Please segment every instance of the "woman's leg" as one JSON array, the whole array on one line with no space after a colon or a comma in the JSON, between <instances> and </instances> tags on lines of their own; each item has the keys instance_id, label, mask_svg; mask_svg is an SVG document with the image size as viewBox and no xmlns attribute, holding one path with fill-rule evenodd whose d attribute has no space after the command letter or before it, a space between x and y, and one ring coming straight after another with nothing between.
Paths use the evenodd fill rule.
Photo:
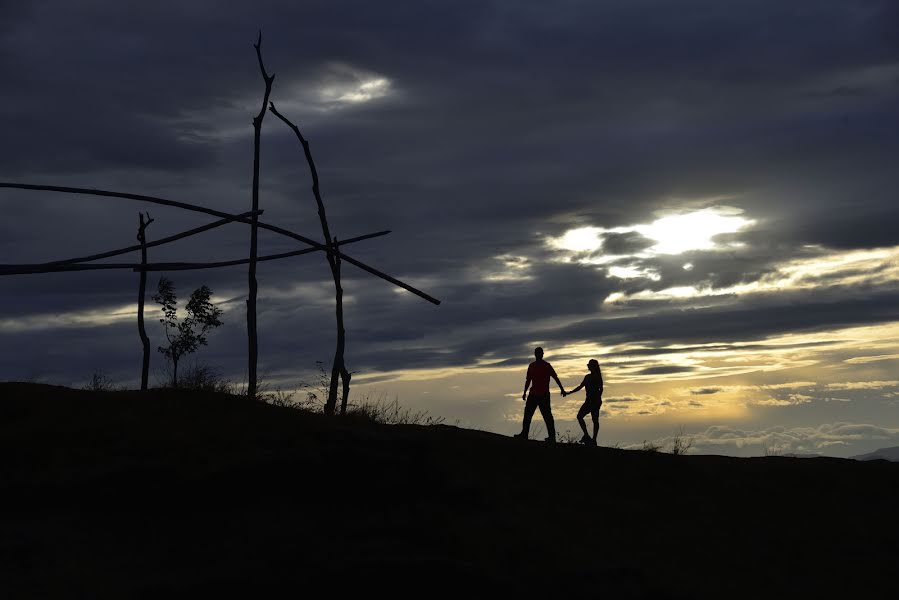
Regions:
<instances>
[{"instance_id":1,"label":"woman's leg","mask_svg":"<svg viewBox=\"0 0 899 600\"><path fill-rule=\"evenodd\" d=\"M592 438L595 444L596 443L599 429L599 417L600 407L596 406L591 412L593 423L593 436ZM586 428L585 431L586 434Z\"/></svg>"},{"instance_id":2,"label":"woman's leg","mask_svg":"<svg viewBox=\"0 0 899 600\"><path fill-rule=\"evenodd\" d=\"M584 418L587 413L589 412L589 408L586 402L585 402L578 411L577 416L577 420L583 432L584 438L589 438L588 432Z\"/></svg>"}]
</instances>

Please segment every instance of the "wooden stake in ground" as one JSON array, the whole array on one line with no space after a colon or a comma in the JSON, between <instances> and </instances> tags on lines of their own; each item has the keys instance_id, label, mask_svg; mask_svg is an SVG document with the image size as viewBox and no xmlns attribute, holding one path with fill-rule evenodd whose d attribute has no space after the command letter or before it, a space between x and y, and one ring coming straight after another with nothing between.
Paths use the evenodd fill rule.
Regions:
<instances>
[{"instance_id":1,"label":"wooden stake in ground","mask_svg":"<svg viewBox=\"0 0 899 600\"><path fill-rule=\"evenodd\" d=\"M141 391L147 391L148 387L148 377L150 357L150 342L145 329L144 318L145 292L146 288L147 270L141 269L140 273L138 303L138 329L143 351L142 358L141 383ZM141 265L145 266L147 263L146 229L153 220L147 213L145 222L143 213L139 213L139 226L137 238L141 246Z\"/></svg>"},{"instance_id":2,"label":"wooden stake in ground","mask_svg":"<svg viewBox=\"0 0 899 600\"><path fill-rule=\"evenodd\" d=\"M335 284L337 320L337 346L335 354L334 368L339 371L342 382L342 393L340 415L345 415L347 406L351 375L345 365L344 355L345 347L345 336L342 299L343 293L341 282L341 260L339 254L335 254L333 258L334 267L333 271ZM332 370L331 392L336 395L336 379ZM332 247L337 248L339 244L337 238L334 236Z\"/></svg>"},{"instance_id":3,"label":"wooden stake in ground","mask_svg":"<svg viewBox=\"0 0 899 600\"><path fill-rule=\"evenodd\" d=\"M257 321L256 317L257 289L256 271L257 253L258 218L255 212L259 210L259 177L261 134L261 126L265 115L274 78L274 74L268 75L264 66L261 51L262 35L260 30L255 48L261 73L264 81L265 87L264 95L260 112L253 118L254 136L254 155L252 193L252 209L254 213L251 219L251 234L248 279L249 289L247 303L248 359L248 379L247 394L249 398L256 398L257 386L257 359L258 355L257 338Z\"/></svg>"},{"instance_id":4,"label":"wooden stake in ground","mask_svg":"<svg viewBox=\"0 0 899 600\"><path fill-rule=\"evenodd\" d=\"M329 251L326 255L332 275L335 287L337 332L337 343L332 366L329 395L323 411L327 414L333 414L336 406L338 379L343 379L343 396L341 404L341 415L345 414L349 385L350 375L345 366L344 354L345 348L345 334L342 299L343 292L340 277L340 255L336 250L338 246L336 237L332 239L320 190L319 179L309 144L295 124L279 113L272 101L269 106L270 111L292 129L302 145L307 163L311 173L313 194L316 201L323 235Z\"/></svg>"}]
</instances>

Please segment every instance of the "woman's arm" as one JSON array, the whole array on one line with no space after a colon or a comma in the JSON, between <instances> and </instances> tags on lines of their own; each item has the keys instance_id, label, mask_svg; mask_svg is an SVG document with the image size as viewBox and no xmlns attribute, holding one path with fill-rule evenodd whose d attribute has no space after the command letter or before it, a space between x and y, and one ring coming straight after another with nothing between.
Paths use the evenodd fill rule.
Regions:
<instances>
[{"instance_id":1,"label":"woman's arm","mask_svg":"<svg viewBox=\"0 0 899 600\"><path fill-rule=\"evenodd\" d=\"M574 389L568 392L570 394L575 393L582 389L585 385L587 380L586 376L580 385L579 385Z\"/></svg>"}]
</instances>

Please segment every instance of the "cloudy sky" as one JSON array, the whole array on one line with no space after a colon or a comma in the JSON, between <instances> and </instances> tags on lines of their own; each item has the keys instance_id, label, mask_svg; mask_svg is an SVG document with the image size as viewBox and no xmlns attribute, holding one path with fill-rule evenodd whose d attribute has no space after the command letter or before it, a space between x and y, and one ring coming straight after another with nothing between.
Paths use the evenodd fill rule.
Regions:
<instances>
[{"instance_id":1,"label":"cloudy sky","mask_svg":"<svg viewBox=\"0 0 899 600\"><path fill-rule=\"evenodd\" d=\"M353 396L386 397L467 426L512 434L520 425L523 372L540 343L568 387L578 384L590 357L600 360L607 383L601 436L605 444L635 445L683 430L696 437L696 451L743 455L808 451L843 457L899 443L899 168L899 5L891 0L733 1L706 0L367 2L152 2L0 0L0 180L113 189L162 196L236 213L250 209L253 119L264 91L252 45L261 27L266 65L276 76L271 99L311 140L333 233L344 238L388 228L391 235L347 247L346 252L443 300L438 308L348 265L344 267L349 369L355 372ZM138 384L140 345L135 323L137 275L129 270L0 277L0 377L82 386L98 369L120 384ZM150 240L208 222L206 216L132 202L0 189L0 255L4 264L54 260L133 244L139 210L150 210ZM333 285L321 254L259 265L260 370L271 384L291 388L314 378L317 360L328 364L334 350ZM266 221L321 239L309 175L293 133L269 114L263 125L261 207ZM245 377L246 266L169 274L183 296L202 283L212 287L226 323L196 357L239 382ZM250 231L240 224L150 251L151 260L219 260L245 257ZM572 419L581 399L553 396L559 431L578 429ZM298 249L291 239L260 232L261 254ZM156 353L152 370L161 379L162 357Z\"/></svg>"}]
</instances>

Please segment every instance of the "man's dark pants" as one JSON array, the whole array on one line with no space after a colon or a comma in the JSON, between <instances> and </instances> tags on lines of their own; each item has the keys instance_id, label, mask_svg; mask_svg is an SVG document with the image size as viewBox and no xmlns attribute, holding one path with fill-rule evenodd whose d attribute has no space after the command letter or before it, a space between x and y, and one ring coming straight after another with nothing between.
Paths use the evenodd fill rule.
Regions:
<instances>
[{"instance_id":1,"label":"man's dark pants","mask_svg":"<svg viewBox=\"0 0 899 600\"><path fill-rule=\"evenodd\" d=\"M522 428L523 437L527 437L533 415L538 407L545 422L549 439L555 441L555 434L554 421L550 404L550 394L530 394L527 399L524 410L523 429Z\"/></svg>"}]
</instances>

